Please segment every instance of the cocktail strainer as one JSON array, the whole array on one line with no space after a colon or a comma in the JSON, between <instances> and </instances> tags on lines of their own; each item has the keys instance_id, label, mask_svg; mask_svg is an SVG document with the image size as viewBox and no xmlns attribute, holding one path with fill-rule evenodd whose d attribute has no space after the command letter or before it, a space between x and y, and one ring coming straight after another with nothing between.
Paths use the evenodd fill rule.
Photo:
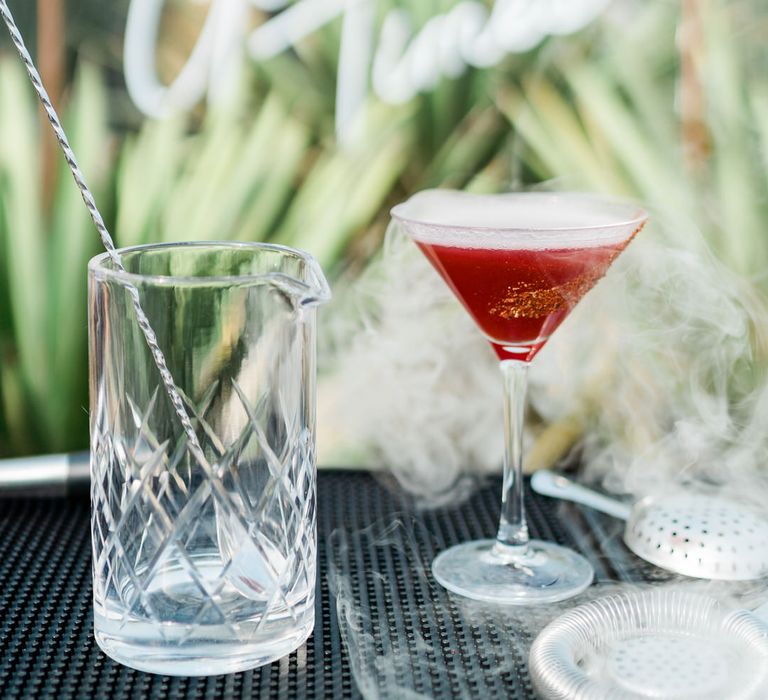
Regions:
<instances>
[{"instance_id":1,"label":"cocktail strainer","mask_svg":"<svg viewBox=\"0 0 768 700\"><path fill-rule=\"evenodd\" d=\"M711 597L674 590L658 590L617 594L587 603L569 611L552 622L539 634L531 648L529 663L531 678L540 696L549 700L762 700L768 696L768 625L757 616L745 610L733 609Z\"/></svg>"},{"instance_id":2,"label":"cocktail strainer","mask_svg":"<svg viewBox=\"0 0 768 700\"><path fill-rule=\"evenodd\" d=\"M559 475L541 469L532 476L532 488L538 493L580 503L625 520L624 542L633 553L659 567L691 577L726 580L748 580L762 577L768 573L768 519L750 508L721 497L681 493L641 499L633 507L589 490Z\"/></svg>"}]
</instances>

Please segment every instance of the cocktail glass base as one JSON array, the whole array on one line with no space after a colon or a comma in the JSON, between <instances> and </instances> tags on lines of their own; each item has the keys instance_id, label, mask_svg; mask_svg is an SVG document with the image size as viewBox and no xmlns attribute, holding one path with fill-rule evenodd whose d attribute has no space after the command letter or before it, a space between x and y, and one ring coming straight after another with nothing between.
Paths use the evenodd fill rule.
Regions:
<instances>
[{"instance_id":1,"label":"cocktail glass base","mask_svg":"<svg viewBox=\"0 0 768 700\"><path fill-rule=\"evenodd\" d=\"M498 604L529 605L561 601L577 595L585 590L593 580L594 570L585 558L569 549L555 544L534 540L524 546L510 547L500 544L495 538L470 542L455 546L441 553L432 563L432 572L436 580L448 590L471 599Z\"/></svg>"}]
</instances>

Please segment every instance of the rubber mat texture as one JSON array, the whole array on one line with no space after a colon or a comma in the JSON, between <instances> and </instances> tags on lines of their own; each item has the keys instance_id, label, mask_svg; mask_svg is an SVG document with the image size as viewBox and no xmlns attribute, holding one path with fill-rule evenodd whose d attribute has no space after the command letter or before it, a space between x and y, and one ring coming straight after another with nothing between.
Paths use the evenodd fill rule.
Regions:
<instances>
[{"instance_id":1,"label":"rubber mat texture","mask_svg":"<svg viewBox=\"0 0 768 700\"><path fill-rule=\"evenodd\" d=\"M491 661L478 651L484 643L462 619L461 610L447 595L438 605L413 582L412 558L377 554L370 544L371 528L407 516L412 530L425 533L419 555L426 563L434 553L457 542L494 535L499 513L499 480L492 480L459 505L435 510L414 510L401 496L364 472L321 472L318 481L319 562L315 633L299 650L278 662L249 672L215 677L185 678L158 676L131 670L112 661L99 650L92 635L91 570L88 499L34 500L0 500L0 698L36 697L62 700L88 698L308 698L361 698L339 624L335 599L329 588L329 564L337 577L371 591L370 574L385 568L397 584L388 586L386 597L368 602L363 625L401 629L407 668L396 667L391 695L396 698L404 687L428 697L459 697L477 693L480 698L533 698L523 656L512 654L505 672L487 676ZM621 566L621 546L612 554L609 548L619 540L620 532L607 519L586 519L580 510L526 493L532 534L591 552L599 580L631 576ZM431 641L430 654L443 654L445 658L424 663L408 619L420 621ZM341 553L334 548L340 533L346 546ZM395 553L406 550L395 543ZM503 640L491 640L503 648Z\"/></svg>"}]
</instances>

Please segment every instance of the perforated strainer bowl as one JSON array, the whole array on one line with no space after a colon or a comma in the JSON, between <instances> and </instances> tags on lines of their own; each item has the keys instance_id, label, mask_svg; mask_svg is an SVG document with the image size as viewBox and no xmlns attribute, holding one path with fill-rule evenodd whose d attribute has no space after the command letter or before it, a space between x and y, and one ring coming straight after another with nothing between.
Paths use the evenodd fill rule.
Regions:
<instances>
[{"instance_id":1,"label":"perforated strainer bowl","mask_svg":"<svg viewBox=\"0 0 768 700\"><path fill-rule=\"evenodd\" d=\"M668 590L613 595L579 606L553 621L537 637L530 651L530 672L535 688L541 697L550 700L761 700L768 698L768 625L750 612L733 609L708 596Z\"/></svg>"},{"instance_id":2,"label":"perforated strainer bowl","mask_svg":"<svg viewBox=\"0 0 768 700\"><path fill-rule=\"evenodd\" d=\"M537 492L550 496L581 503L627 521L624 533L624 540L628 548L640 557L660 567L691 577L725 580L752 580L768 575L768 518L753 509L725 498L696 494L681 493L644 498L632 507L587 489L562 476L543 470L533 475L532 486Z\"/></svg>"},{"instance_id":3,"label":"perforated strainer bowl","mask_svg":"<svg viewBox=\"0 0 768 700\"><path fill-rule=\"evenodd\" d=\"M673 495L641 500L633 509L625 527L624 541L635 554L652 563L688 576L725 580L746 580L762 577L768 570L768 521L758 513L725 499L700 495Z\"/></svg>"}]
</instances>

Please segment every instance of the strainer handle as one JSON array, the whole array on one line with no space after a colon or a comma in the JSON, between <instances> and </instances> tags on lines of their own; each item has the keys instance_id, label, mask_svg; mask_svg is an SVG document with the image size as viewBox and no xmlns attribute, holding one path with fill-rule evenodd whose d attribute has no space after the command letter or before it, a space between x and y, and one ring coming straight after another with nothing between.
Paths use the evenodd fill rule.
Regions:
<instances>
[{"instance_id":1,"label":"strainer handle","mask_svg":"<svg viewBox=\"0 0 768 700\"><path fill-rule=\"evenodd\" d=\"M584 487L557 473L547 470L537 470L531 478L531 485L534 491L543 495L582 504L622 520L628 520L631 510L631 506L593 491Z\"/></svg>"}]
</instances>

